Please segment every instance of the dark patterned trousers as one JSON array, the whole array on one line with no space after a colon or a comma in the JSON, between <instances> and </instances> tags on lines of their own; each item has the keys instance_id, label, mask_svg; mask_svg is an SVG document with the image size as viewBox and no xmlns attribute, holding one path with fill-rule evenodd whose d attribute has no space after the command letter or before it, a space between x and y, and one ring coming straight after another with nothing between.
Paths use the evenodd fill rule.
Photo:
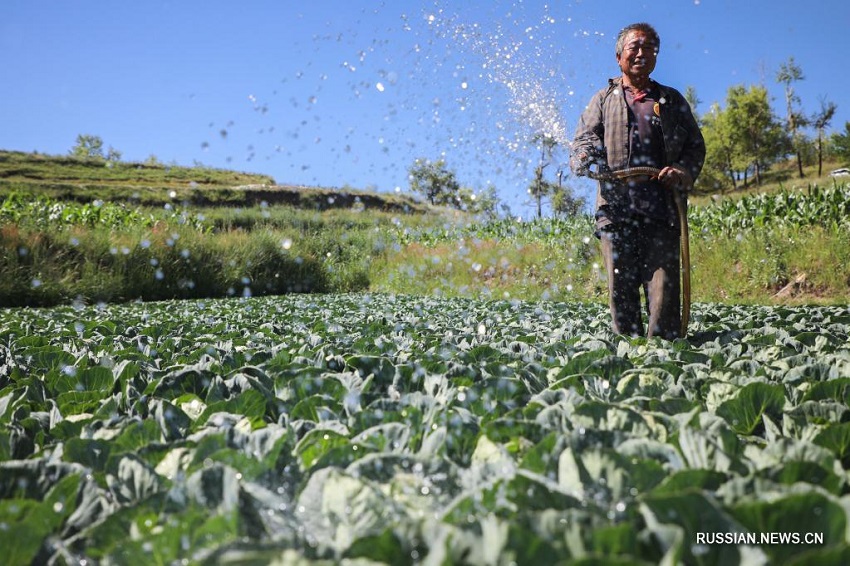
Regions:
<instances>
[{"instance_id":1,"label":"dark patterned trousers","mask_svg":"<svg viewBox=\"0 0 850 566\"><path fill-rule=\"evenodd\" d=\"M645 334L642 318L640 289L645 293L647 316L647 337L656 336L670 340L680 336L680 235L678 226L661 221L639 217L628 221L608 225L600 230L601 250L608 278L609 300L614 332L636 336Z\"/></svg>"}]
</instances>

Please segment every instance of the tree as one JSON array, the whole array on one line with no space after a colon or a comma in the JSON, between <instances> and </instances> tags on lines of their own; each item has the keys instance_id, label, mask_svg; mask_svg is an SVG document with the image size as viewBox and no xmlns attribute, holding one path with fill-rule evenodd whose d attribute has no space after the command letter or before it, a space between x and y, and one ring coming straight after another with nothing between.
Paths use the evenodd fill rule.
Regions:
<instances>
[{"instance_id":1,"label":"tree","mask_svg":"<svg viewBox=\"0 0 850 566\"><path fill-rule=\"evenodd\" d=\"M110 146L104 154L103 139L98 136L87 134L79 134L76 139L76 143L70 151L71 156L86 159L92 159L105 160L110 163L120 161L122 157L122 153L116 149Z\"/></svg>"},{"instance_id":2,"label":"tree","mask_svg":"<svg viewBox=\"0 0 850 566\"><path fill-rule=\"evenodd\" d=\"M447 168L445 161L441 159L434 162L426 159L416 159L409 171L409 177L412 191L424 195L428 202L433 205L447 206L473 214L492 217L496 215L496 208L499 203L495 187L491 186L484 190L476 193L473 189L466 187L461 187L455 177L455 173Z\"/></svg>"},{"instance_id":3,"label":"tree","mask_svg":"<svg viewBox=\"0 0 850 566\"><path fill-rule=\"evenodd\" d=\"M811 121L817 132L818 177L822 176L823 146L824 131L829 125L835 114L837 107L835 103L827 101L824 96L820 100L820 110L812 116Z\"/></svg>"},{"instance_id":4,"label":"tree","mask_svg":"<svg viewBox=\"0 0 850 566\"><path fill-rule=\"evenodd\" d=\"M782 63L777 74L777 81L784 85L787 110L787 132L795 150L800 178L804 178L801 150L801 146L806 142L805 137L799 130L807 125L807 120L803 113L795 109L795 105L800 103L800 99L794 91L792 83L803 80L804 76L800 67L796 65L792 55L786 63Z\"/></svg>"},{"instance_id":5,"label":"tree","mask_svg":"<svg viewBox=\"0 0 850 566\"><path fill-rule=\"evenodd\" d=\"M553 211L556 215L571 217L578 216L582 211L586 204L585 198L576 197L572 189L560 183L554 188L551 199Z\"/></svg>"},{"instance_id":6,"label":"tree","mask_svg":"<svg viewBox=\"0 0 850 566\"><path fill-rule=\"evenodd\" d=\"M735 169L737 150L734 138L733 129L730 119L730 114L722 109L719 104L715 103L706 115L702 117L702 130L706 146L706 158L703 170L696 184L701 189L706 186L708 192L714 192L725 187L730 179L733 190L738 188Z\"/></svg>"},{"instance_id":7,"label":"tree","mask_svg":"<svg viewBox=\"0 0 850 566\"><path fill-rule=\"evenodd\" d=\"M534 177L529 185L527 191L533 201L536 205L538 218L542 218L542 206L543 200L553 192L554 185L544 179L543 170L549 164L539 163L535 168Z\"/></svg>"},{"instance_id":8,"label":"tree","mask_svg":"<svg viewBox=\"0 0 850 566\"><path fill-rule=\"evenodd\" d=\"M76 139L76 143L69 153L72 155L81 158L92 158L101 159L104 157L103 150L103 140L98 136L86 134L79 134Z\"/></svg>"},{"instance_id":9,"label":"tree","mask_svg":"<svg viewBox=\"0 0 850 566\"><path fill-rule=\"evenodd\" d=\"M701 103L697 95L696 90L693 86L687 86L685 91L684 96L689 105L694 116L699 120L697 112L698 105Z\"/></svg>"},{"instance_id":10,"label":"tree","mask_svg":"<svg viewBox=\"0 0 850 566\"><path fill-rule=\"evenodd\" d=\"M122 156L122 152L110 146L107 151L105 158L108 162L117 162L121 161Z\"/></svg>"},{"instance_id":11,"label":"tree","mask_svg":"<svg viewBox=\"0 0 850 566\"><path fill-rule=\"evenodd\" d=\"M448 169L444 160L440 159L434 162L426 159L416 159L409 171L410 186L412 191L423 195L431 205L447 205L451 206L456 204L455 198L460 188L454 172Z\"/></svg>"},{"instance_id":12,"label":"tree","mask_svg":"<svg viewBox=\"0 0 850 566\"><path fill-rule=\"evenodd\" d=\"M538 218L542 217L542 204L544 199L550 196L554 193L557 186L544 178L544 170L553 160L555 149L559 143L551 136L544 134L537 134L531 139L532 143L536 144L537 148L540 153L540 157L534 173L534 177L528 188L528 192L537 207L537 214Z\"/></svg>"},{"instance_id":13,"label":"tree","mask_svg":"<svg viewBox=\"0 0 850 566\"><path fill-rule=\"evenodd\" d=\"M761 170L782 155L790 145L786 134L771 110L766 89L761 86L752 86L748 89L741 85L730 87L727 96L727 110L732 139L736 154L754 167L757 185L761 185Z\"/></svg>"},{"instance_id":14,"label":"tree","mask_svg":"<svg viewBox=\"0 0 850 566\"><path fill-rule=\"evenodd\" d=\"M846 162L850 162L850 122L846 122L844 128L844 133L834 133L831 138L832 149L839 158Z\"/></svg>"},{"instance_id":15,"label":"tree","mask_svg":"<svg viewBox=\"0 0 850 566\"><path fill-rule=\"evenodd\" d=\"M535 175L528 188L527 191L536 205L538 218L542 218L542 204L544 199L548 197L552 197L558 188L558 185L545 179L543 175L543 169L549 164L539 164L535 169Z\"/></svg>"},{"instance_id":16,"label":"tree","mask_svg":"<svg viewBox=\"0 0 850 566\"><path fill-rule=\"evenodd\" d=\"M486 189L478 193L469 188L463 187L459 189L454 200L454 206L459 209L472 214L479 215L489 218L497 216L496 209L499 203L495 187L491 186Z\"/></svg>"}]
</instances>

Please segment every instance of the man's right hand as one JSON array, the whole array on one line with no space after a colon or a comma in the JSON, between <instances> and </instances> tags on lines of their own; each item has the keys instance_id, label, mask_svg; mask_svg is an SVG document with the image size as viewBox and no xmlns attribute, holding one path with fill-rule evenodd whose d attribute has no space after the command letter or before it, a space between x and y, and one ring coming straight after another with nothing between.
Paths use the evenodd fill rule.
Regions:
<instances>
[{"instance_id":1,"label":"man's right hand","mask_svg":"<svg viewBox=\"0 0 850 566\"><path fill-rule=\"evenodd\" d=\"M586 152L581 152L572 156L570 166L573 172L578 176L587 176L590 172L590 167L594 162Z\"/></svg>"}]
</instances>

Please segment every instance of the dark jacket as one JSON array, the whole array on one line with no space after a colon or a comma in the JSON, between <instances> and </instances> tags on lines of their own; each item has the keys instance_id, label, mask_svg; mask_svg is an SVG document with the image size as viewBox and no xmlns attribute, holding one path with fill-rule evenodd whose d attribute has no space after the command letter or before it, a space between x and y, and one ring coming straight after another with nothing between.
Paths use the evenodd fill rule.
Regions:
<instances>
[{"instance_id":1,"label":"dark jacket","mask_svg":"<svg viewBox=\"0 0 850 566\"><path fill-rule=\"evenodd\" d=\"M581 173L580 169L594 162L614 171L630 167L629 112L622 86L622 78L609 79L609 85L595 94L581 116L573 141L571 167L575 173ZM664 144L665 166L675 165L689 172L695 181L701 170L705 157L705 142L690 106L682 94L675 89L653 81L654 86L660 94L660 118ZM608 205L605 183L601 183L597 198L597 210ZM585 162L579 162L577 156L583 153L587 155Z\"/></svg>"}]
</instances>

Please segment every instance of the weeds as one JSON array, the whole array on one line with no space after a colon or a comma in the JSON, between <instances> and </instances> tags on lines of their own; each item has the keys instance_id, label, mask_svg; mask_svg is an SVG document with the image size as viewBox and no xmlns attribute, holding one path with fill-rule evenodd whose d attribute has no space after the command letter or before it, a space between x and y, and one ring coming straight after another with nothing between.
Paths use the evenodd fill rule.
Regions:
<instances>
[{"instance_id":1,"label":"weeds","mask_svg":"<svg viewBox=\"0 0 850 566\"><path fill-rule=\"evenodd\" d=\"M591 219L586 217L519 222L507 219L478 223L457 215L396 214L359 209L317 211L270 205L247 208L134 208L106 203L77 204L16 195L0 202L0 306L48 305L79 300L89 302L321 292L371 291L469 297L604 301L607 290ZM785 301L847 302L850 296L847 266L850 259L850 244L844 212L849 201L847 186L744 198L733 204L709 205L692 209L691 263L694 301L745 302Z\"/></svg>"}]
</instances>

